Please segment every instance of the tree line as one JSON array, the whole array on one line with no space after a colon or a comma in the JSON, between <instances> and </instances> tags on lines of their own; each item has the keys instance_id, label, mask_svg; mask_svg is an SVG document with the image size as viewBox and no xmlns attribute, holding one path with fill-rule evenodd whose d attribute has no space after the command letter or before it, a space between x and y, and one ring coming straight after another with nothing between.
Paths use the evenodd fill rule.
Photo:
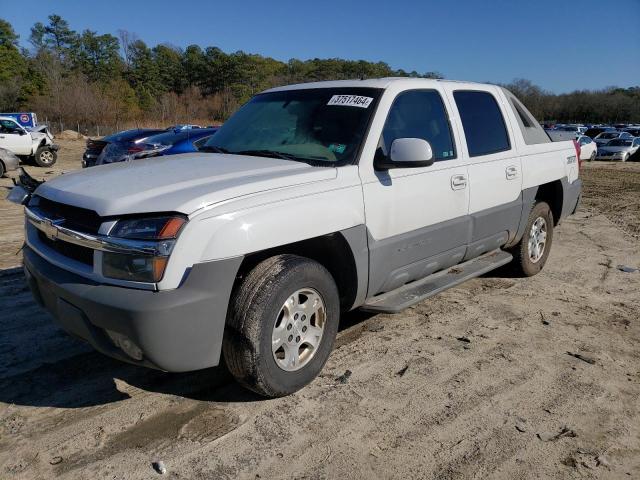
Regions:
<instances>
[{"instance_id":1,"label":"tree line","mask_svg":"<svg viewBox=\"0 0 640 480\"><path fill-rule=\"evenodd\" d=\"M357 61L334 58L305 60L292 59L287 62L241 51L227 53L216 47L189 46L184 49L167 44L149 46L134 33L120 30L117 36L86 30L79 32L72 30L67 21L57 15L50 15L45 23L37 22L31 29L28 49L19 47L19 38L9 22L0 19L0 111L34 111L51 122L88 127L96 125L127 126L134 122L162 124L198 121L223 121L254 94L272 86L309 81L397 76L429 78L443 78L438 72L421 73L392 68L384 62ZM557 95L547 92L525 80L516 80L507 86L521 99L538 119L591 122L640 121L640 87L624 89L612 88L596 91L578 91L568 94Z\"/></svg>"}]
</instances>

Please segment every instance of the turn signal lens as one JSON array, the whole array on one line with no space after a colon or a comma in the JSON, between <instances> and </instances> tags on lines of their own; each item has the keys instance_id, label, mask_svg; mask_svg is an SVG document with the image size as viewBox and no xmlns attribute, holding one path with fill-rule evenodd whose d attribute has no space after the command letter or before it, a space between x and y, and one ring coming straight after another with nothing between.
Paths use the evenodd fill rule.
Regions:
<instances>
[{"instance_id":1,"label":"turn signal lens","mask_svg":"<svg viewBox=\"0 0 640 480\"><path fill-rule=\"evenodd\" d=\"M167 222L161 230L158 236L159 239L167 239L176 238L183 225L187 222L183 217L171 217Z\"/></svg>"}]
</instances>

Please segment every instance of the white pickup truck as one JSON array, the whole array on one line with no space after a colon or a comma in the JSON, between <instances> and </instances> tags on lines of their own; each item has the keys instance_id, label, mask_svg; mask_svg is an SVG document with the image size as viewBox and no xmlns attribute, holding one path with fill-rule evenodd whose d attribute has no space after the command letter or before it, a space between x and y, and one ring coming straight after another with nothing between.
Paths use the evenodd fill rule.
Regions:
<instances>
[{"instance_id":1,"label":"white pickup truck","mask_svg":"<svg viewBox=\"0 0 640 480\"><path fill-rule=\"evenodd\" d=\"M53 141L53 136L50 134L45 125L33 127L24 127L18 124L14 118L0 116L0 147L5 149L20 157L33 159L38 166L47 167L54 165L57 159L57 153L58 147Z\"/></svg>"},{"instance_id":2,"label":"white pickup truck","mask_svg":"<svg viewBox=\"0 0 640 480\"><path fill-rule=\"evenodd\" d=\"M275 88L259 94L232 116L199 152L103 166L62 175L39 186L26 203L25 273L34 295L68 332L91 343L99 352L133 363L169 371L188 371L218 365L222 358L239 383L265 396L282 396L300 389L319 373L332 350L341 312L359 308L377 312L397 312L461 282L507 264L515 274L536 275L547 261L556 225L577 208L581 189L578 146L571 142L551 142L536 120L510 92L498 86L437 80L388 78L368 80L321 82Z\"/></svg>"}]
</instances>

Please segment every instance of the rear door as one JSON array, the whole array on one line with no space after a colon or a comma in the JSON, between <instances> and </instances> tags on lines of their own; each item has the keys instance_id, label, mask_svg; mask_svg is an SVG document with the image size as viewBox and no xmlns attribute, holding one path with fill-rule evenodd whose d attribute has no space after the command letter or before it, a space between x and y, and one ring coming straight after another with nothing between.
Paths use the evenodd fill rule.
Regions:
<instances>
[{"instance_id":1,"label":"rear door","mask_svg":"<svg viewBox=\"0 0 640 480\"><path fill-rule=\"evenodd\" d=\"M459 153L459 143L455 139L442 90L438 89L402 90L394 97L378 141L375 156L387 156L393 141L398 138L422 138L431 144L435 161L432 166L416 168L397 168L381 171L369 170L371 166L361 171L367 226L369 232L370 266L369 296L396 288L404 284L461 261L465 253L470 231L468 214L469 192L467 165Z\"/></svg>"},{"instance_id":2,"label":"rear door","mask_svg":"<svg viewBox=\"0 0 640 480\"><path fill-rule=\"evenodd\" d=\"M469 259L504 245L513 233L517 231L522 210L522 167L511 130L502 111L501 98L496 88L489 86L470 89L456 87L455 84L447 84L460 121L464 140L461 144L469 158L468 170L470 187L469 213L472 227L470 244L465 258Z\"/></svg>"}]
</instances>

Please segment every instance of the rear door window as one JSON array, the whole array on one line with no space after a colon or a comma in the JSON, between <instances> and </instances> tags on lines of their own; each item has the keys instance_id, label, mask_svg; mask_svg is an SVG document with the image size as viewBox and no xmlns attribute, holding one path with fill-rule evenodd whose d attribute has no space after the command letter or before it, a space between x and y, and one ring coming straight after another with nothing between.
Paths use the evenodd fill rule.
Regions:
<instances>
[{"instance_id":1,"label":"rear door window","mask_svg":"<svg viewBox=\"0 0 640 480\"><path fill-rule=\"evenodd\" d=\"M419 138L430 142L435 161L456 159L456 151L448 116L440 94L434 90L410 90L401 93L396 97L387 117L378 150L387 157L393 141L399 138Z\"/></svg>"},{"instance_id":2,"label":"rear door window","mask_svg":"<svg viewBox=\"0 0 640 480\"><path fill-rule=\"evenodd\" d=\"M458 109L465 134L470 157L480 156L510 150L511 146L503 115L493 95L487 92L459 90L453 93L454 98Z\"/></svg>"}]
</instances>

